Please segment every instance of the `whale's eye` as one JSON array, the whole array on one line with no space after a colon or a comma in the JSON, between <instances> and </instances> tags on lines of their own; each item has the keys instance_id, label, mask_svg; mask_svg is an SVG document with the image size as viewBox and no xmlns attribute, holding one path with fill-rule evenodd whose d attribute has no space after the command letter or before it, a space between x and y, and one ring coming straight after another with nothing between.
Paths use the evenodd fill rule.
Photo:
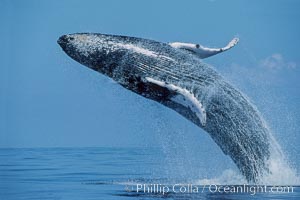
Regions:
<instances>
[{"instance_id":1,"label":"whale's eye","mask_svg":"<svg viewBox=\"0 0 300 200\"><path fill-rule=\"evenodd\" d=\"M75 39L73 37L69 37L70 42L71 41Z\"/></svg>"},{"instance_id":2,"label":"whale's eye","mask_svg":"<svg viewBox=\"0 0 300 200\"><path fill-rule=\"evenodd\" d=\"M196 48L199 48L201 46L198 44L196 44Z\"/></svg>"}]
</instances>

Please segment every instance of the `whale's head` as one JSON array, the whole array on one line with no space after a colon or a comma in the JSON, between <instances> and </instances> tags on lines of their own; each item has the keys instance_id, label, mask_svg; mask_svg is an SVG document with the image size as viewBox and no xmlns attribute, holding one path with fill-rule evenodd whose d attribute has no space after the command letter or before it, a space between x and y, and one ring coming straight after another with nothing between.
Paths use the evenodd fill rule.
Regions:
<instances>
[{"instance_id":1,"label":"whale's head","mask_svg":"<svg viewBox=\"0 0 300 200\"><path fill-rule=\"evenodd\" d=\"M64 35L59 38L57 42L68 55L78 62L111 78L120 83L120 81L114 72L117 72L121 70L126 71L130 71L135 74L140 74L140 72L136 65L132 65L126 69L117 69L121 66L124 67L125 62L129 60L129 59L133 59L135 55L140 55L152 58L158 55L154 52L145 47L145 44L138 38L122 36L101 34L85 33L77 33L73 34Z\"/></svg>"},{"instance_id":2,"label":"whale's head","mask_svg":"<svg viewBox=\"0 0 300 200\"><path fill-rule=\"evenodd\" d=\"M106 75L111 77L112 73L115 69L117 65L119 60L121 60L125 53L125 52L121 47L120 49L120 44L123 43L124 38L120 37L112 37L107 35L99 34L89 34L81 33L79 34L70 34L61 36L58 40L58 43L67 54L75 60L84 65L90 68L100 72Z\"/></svg>"},{"instance_id":3,"label":"whale's head","mask_svg":"<svg viewBox=\"0 0 300 200\"><path fill-rule=\"evenodd\" d=\"M76 33L61 36L57 42L61 46L65 53L78 62L112 79L126 88L132 91L145 96L156 99L166 97L160 93L168 95L168 92L163 87L160 91L157 87L153 92L148 92L145 90L149 90L147 78L153 78L160 81L164 81L169 77L174 77L168 75L173 73L174 67L178 62L176 61L178 56L168 54L173 48L167 44L161 43L155 41L138 38L125 36L112 35L89 33Z\"/></svg>"}]
</instances>

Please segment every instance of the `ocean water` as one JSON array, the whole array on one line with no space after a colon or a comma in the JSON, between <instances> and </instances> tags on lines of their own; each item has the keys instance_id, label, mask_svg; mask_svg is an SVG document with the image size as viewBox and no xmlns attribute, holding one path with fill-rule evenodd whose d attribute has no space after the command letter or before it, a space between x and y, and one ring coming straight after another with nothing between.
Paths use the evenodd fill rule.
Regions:
<instances>
[{"instance_id":1,"label":"ocean water","mask_svg":"<svg viewBox=\"0 0 300 200\"><path fill-rule=\"evenodd\" d=\"M179 199L290 199L300 199L300 188L296 186L289 186L290 188L279 186L266 186L265 190L255 190L256 186L246 185L226 185L203 184L203 180L187 180L183 179L169 178L159 173L165 162L161 156L161 152L153 148L15 148L3 149L0 149L0 200L7 200L32 199L55 200L66 199L70 200L85 199L106 199ZM225 186L229 188L224 191ZM239 188L239 192L235 192Z\"/></svg>"}]
</instances>

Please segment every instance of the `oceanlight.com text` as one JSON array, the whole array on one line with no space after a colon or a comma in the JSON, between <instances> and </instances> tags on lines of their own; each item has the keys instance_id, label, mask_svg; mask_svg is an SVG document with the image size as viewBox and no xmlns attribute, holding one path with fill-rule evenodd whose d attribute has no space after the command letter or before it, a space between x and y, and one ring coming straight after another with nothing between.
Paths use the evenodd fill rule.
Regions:
<instances>
[{"instance_id":1,"label":"oceanlight.com text","mask_svg":"<svg viewBox=\"0 0 300 200\"><path fill-rule=\"evenodd\" d=\"M162 184L134 184L136 185L126 186L125 189L128 192L132 192L148 194L160 194L164 195L170 193L187 193L191 194L196 193L211 193L228 194L232 194L236 193L243 194L241 193L247 194L254 195L258 193L274 193L272 194L293 193L295 188L292 186L278 186L256 185L246 185L248 184L240 185L215 185L217 184L206 185L181 184L166 185Z\"/></svg>"}]
</instances>

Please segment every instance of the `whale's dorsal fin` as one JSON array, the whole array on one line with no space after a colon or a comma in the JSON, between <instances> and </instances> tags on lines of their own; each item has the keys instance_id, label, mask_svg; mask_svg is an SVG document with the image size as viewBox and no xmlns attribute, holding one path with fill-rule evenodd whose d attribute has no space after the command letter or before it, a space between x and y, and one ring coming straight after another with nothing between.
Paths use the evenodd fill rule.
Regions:
<instances>
[{"instance_id":1,"label":"whale's dorsal fin","mask_svg":"<svg viewBox=\"0 0 300 200\"><path fill-rule=\"evenodd\" d=\"M217 54L228 50L235 46L238 43L239 39L237 38L233 38L225 47L221 48L210 48L200 45L201 44L183 43L177 42L169 43L169 45L175 48L186 50L190 52L201 59L209 57Z\"/></svg>"},{"instance_id":2,"label":"whale's dorsal fin","mask_svg":"<svg viewBox=\"0 0 300 200\"><path fill-rule=\"evenodd\" d=\"M192 93L185 89L172 84L170 84L160 81L156 80L152 78L146 77L145 80L151 83L167 89L173 92L175 92L176 95L172 96L170 100L172 100L172 101L182 105L183 106L190 109L198 118L203 127L206 123L206 112L201 103Z\"/></svg>"}]
</instances>

